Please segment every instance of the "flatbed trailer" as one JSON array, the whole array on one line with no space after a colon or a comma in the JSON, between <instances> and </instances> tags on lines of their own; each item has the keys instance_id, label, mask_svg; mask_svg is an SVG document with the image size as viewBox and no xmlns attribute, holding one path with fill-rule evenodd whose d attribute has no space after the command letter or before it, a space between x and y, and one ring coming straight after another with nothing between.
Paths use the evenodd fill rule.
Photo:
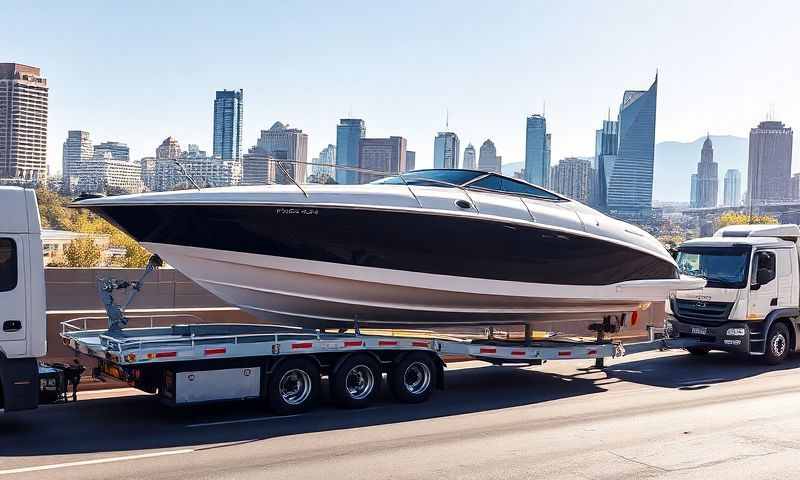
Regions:
<instances>
[{"instance_id":1,"label":"flatbed trailer","mask_svg":"<svg viewBox=\"0 0 800 480\"><path fill-rule=\"evenodd\" d=\"M357 328L353 331L332 333L260 324L217 324L187 323L156 327L152 317L148 326L113 330L88 328L94 318L64 321L61 334L64 344L77 353L98 360L95 377L121 380L144 391L155 394L167 405L184 405L236 399L263 399L278 414L292 414L312 409L320 399L322 378L327 378L332 398L340 407L355 408L367 406L376 398L385 375L396 400L405 403L425 402L435 388L444 389L445 360L454 357L481 360L497 364L540 365L549 360L574 359L593 359L600 367L604 358L618 357L627 353L669 348L686 348L688 339L656 339L656 330L650 329L650 340L627 345L604 339L603 328L598 328L597 340L588 341L560 338L534 339L528 327L523 339L497 339L488 329L486 338L460 338L424 335L408 336L364 334Z\"/></svg>"}]
</instances>

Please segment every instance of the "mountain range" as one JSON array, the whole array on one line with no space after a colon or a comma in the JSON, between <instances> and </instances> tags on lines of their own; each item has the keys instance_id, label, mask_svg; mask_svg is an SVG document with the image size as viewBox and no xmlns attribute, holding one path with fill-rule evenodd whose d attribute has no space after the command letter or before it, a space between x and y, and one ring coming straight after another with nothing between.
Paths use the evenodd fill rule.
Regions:
<instances>
[{"instance_id":1,"label":"mountain range","mask_svg":"<svg viewBox=\"0 0 800 480\"><path fill-rule=\"evenodd\" d=\"M654 184L653 199L658 201L675 202L689 202L691 174L696 172L702 146L706 137L704 136L690 142L668 141L657 143L655 147ZM742 193L746 188L748 153L748 139L729 135L717 136L711 135L711 139L714 151L714 161L718 163L719 175L719 197L722 198L725 172L729 169L737 169L741 172L742 180ZM515 162L502 165L503 174L511 176L523 167L523 162Z\"/></svg>"}]
</instances>

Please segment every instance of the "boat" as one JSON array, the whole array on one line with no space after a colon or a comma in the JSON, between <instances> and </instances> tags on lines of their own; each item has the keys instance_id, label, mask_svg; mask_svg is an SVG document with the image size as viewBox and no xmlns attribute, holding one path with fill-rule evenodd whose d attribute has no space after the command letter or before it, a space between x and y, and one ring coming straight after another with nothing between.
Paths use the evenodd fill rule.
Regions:
<instances>
[{"instance_id":1,"label":"boat","mask_svg":"<svg viewBox=\"0 0 800 480\"><path fill-rule=\"evenodd\" d=\"M603 315L631 311L666 299L672 290L702 288L704 280L679 275L677 265L664 247L648 233L546 189L495 173L460 169L419 170L358 185L267 185L226 187L76 199L71 206L90 210L128 233L150 251L212 293L265 322L311 328L384 327L531 324L559 321L585 322Z\"/></svg>"}]
</instances>

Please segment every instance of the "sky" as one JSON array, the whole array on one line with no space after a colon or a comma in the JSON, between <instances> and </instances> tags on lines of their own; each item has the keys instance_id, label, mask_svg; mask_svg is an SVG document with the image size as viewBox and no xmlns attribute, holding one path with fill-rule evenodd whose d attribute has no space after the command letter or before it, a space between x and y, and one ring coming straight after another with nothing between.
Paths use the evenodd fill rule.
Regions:
<instances>
[{"instance_id":1,"label":"sky","mask_svg":"<svg viewBox=\"0 0 800 480\"><path fill-rule=\"evenodd\" d=\"M404 136L417 155L417 168L432 166L433 142L449 111L449 129L458 133L463 148L469 141L477 147L491 137L505 163L524 160L525 116L544 110L552 137L552 159L594 154L594 132L609 113L615 117L624 89L646 90L659 71L656 141L691 141L705 134L745 136L773 107L776 118L800 129L800 28L800 3L771 1L506 1L398 2L310 1L29 2L5 0L0 62L18 62L40 67L50 86L48 162L52 172L61 171L61 146L69 129L90 131L94 143L111 140L129 143L133 159L152 155L164 137L175 136L184 147L192 142L211 152L213 99L215 90L243 88L245 97L243 150L255 144L261 130L280 120L309 134L309 159L335 139L337 119L351 116L365 119L368 137ZM800 138L794 146L795 170L800 169Z\"/></svg>"}]
</instances>

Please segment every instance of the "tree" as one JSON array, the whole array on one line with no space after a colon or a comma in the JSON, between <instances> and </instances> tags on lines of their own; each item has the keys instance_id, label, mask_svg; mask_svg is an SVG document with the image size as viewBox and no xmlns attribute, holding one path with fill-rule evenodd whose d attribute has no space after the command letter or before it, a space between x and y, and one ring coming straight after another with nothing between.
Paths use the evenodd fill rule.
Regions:
<instances>
[{"instance_id":1,"label":"tree","mask_svg":"<svg viewBox=\"0 0 800 480\"><path fill-rule=\"evenodd\" d=\"M87 268L99 266L102 259L102 252L92 238L79 238L72 241L64 250L64 258L68 267L82 267Z\"/></svg>"},{"instance_id":2,"label":"tree","mask_svg":"<svg viewBox=\"0 0 800 480\"><path fill-rule=\"evenodd\" d=\"M732 225L761 224L779 224L777 218L769 215L755 215L751 216L745 213L741 213L733 211L729 211L720 215L714 222L717 229L727 226Z\"/></svg>"}]
</instances>

